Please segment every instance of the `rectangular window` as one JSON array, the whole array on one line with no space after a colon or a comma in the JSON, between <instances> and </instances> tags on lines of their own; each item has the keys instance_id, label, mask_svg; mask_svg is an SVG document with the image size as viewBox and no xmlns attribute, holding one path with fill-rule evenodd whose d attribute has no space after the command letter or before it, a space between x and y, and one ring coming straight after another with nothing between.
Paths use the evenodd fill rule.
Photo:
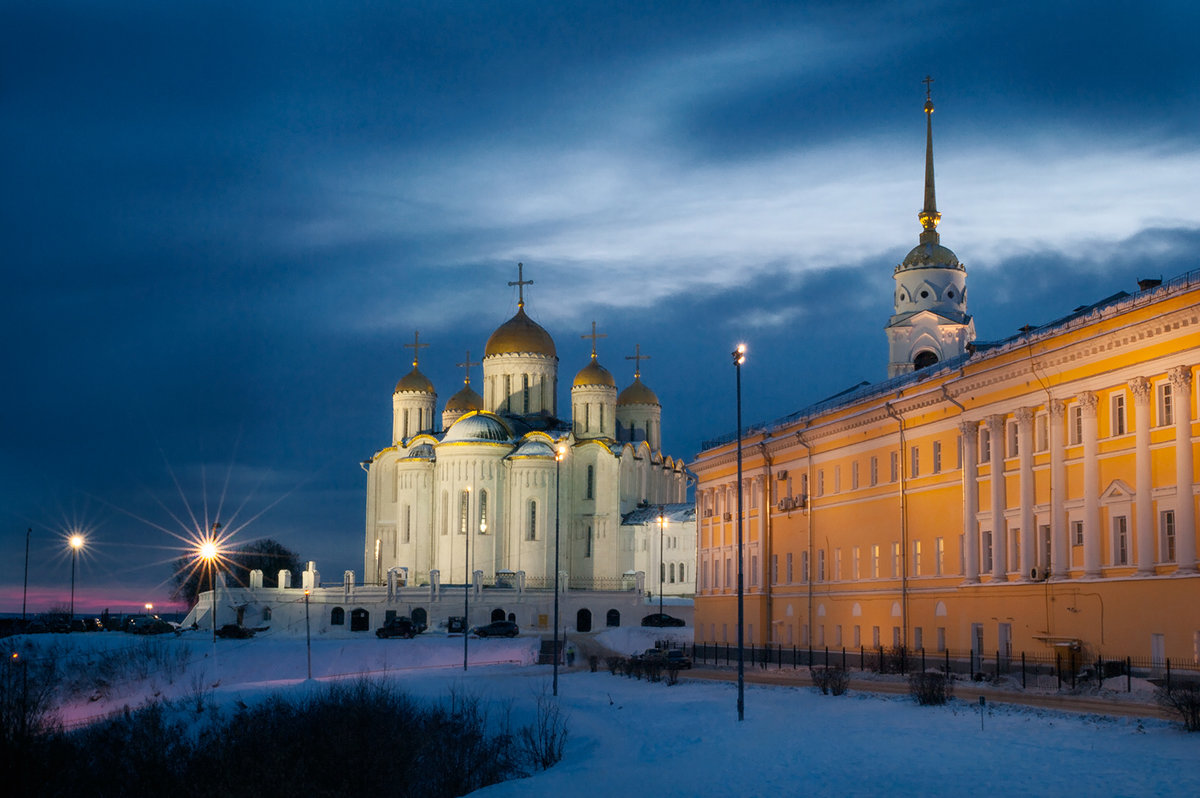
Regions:
<instances>
[{"instance_id":1,"label":"rectangular window","mask_svg":"<svg viewBox=\"0 0 1200 798\"><path fill-rule=\"evenodd\" d=\"M1035 452L1042 452L1048 451L1049 447L1049 416L1045 413L1039 413L1035 418Z\"/></svg>"},{"instance_id":2,"label":"rectangular window","mask_svg":"<svg viewBox=\"0 0 1200 798\"><path fill-rule=\"evenodd\" d=\"M856 546L852 548L852 579L856 581L860 579L860 548Z\"/></svg>"},{"instance_id":3,"label":"rectangular window","mask_svg":"<svg viewBox=\"0 0 1200 798\"><path fill-rule=\"evenodd\" d=\"M821 624L817 626L818 639L817 637L817 645L823 647L825 644L825 624Z\"/></svg>"},{"instance_id":4,"label":"rectangular window","mask_svg":"<svg viewBox=\"0 0 1200 798\"><path fill-rule=\"evenodd\" d=\"M913 646L914 650L920 651L924 649L923 642L923 628L917 625L913 630Z\"/></svg>"},{"instance_id":5,"label":"rectangular window","mask_svg":"<svg viewBox=\"0 0 1200 798\"><path fill-rule=\"evenodd\" d=\"M856 461L852 463L851 472L851 489L856 491L859 487L859 463Z\"/></svg>"},{"instance_id":6,"label":"rectangular window","mask_svg":"<svg viewBox=\"0 0 1200 798\"><path fill-rule=\"evenodd\" d=\"M825 581L826 575L825 564L826 566L826 553L824 549L817 550L817 580L815 581L821 582Z\"/></svg>"},{"instance_id":7,"label":"rectangular window","mask_svg":"<svg viewBox=\"0 0 1200 798\"><path fill-rule=\"evenodd\" d=\"M935 574L940 577L943 574L944 560L944 538L938 536L935 540Z\"/></svg>"},{"instance_id":8,"label":"rectangular window","mask_svg":"<svg viewBox=\"0 0 1200 798\"><path fill-rule=\"evenodd\" d=\"M1082 441L1083 424L1082 407L1078 404L1073 404L1068 409L1069 441L1069 445L1080 445Z\"/></svg>"},{"instance_id":9,"label":"rectangular window","mask_svg":"<svg viewBox=\"0 0 1200 798\"><path fill-rule=\"evenodd\" d=\"M751 585L758 585L759 579L759 570L758 555L752 555L751 559L750 574L750 581Z\"/></svg>"},{"instance_id":10,"label":"rectangular window","mask_svg":"<svg viewBox=\"0 0 1200 798\"><path fill-rule=\"evenodd\" d=\"M992 533L990 530L983 530L981 534L982 541L981 544L981 553L982 561L981 568L982 572L991 573L993 566Z\"/></svg>"},{"instance_id":11,"label":"rectangular window","mask_svg":"<svg viewBox=\"0 0 1200 798\"><path fill-rule=\"evenodd\" d=\"M1019 456L1019 424L1015 421L1009 421L1006 426L1007 442L1007 457L1011 458Z\"/></svg>"},{"instance_id":12,"label":"rectangular window","mask_svg":"<svg viewBox=\"0 0 1200 798\"><path fill-rule=\"evenodd\" d=\"M1110 429L1112 436L1118 436L1126 434L1126 411L1125 396L1123 392L1119 392L1112 395L1110 400L1111 404Z\"/></svg>"},{"instance_id":13,"label":"rectangular window","mask_svg":"<svg viewBox=\"0 0 1200 798\"><path fill-rule=\"evenodd\" d=\"M819 497L824 495L824 488L825 482L823 468L817 472L817 496Z\"/></svg>"},{"instance_id":14,"label":"rectangular window","mask_svg":"<svg viewBox=\"0 0 1200 798\"><path fill-rule=\"evenodd\" d=\"M870 459L870 473L869 477L871 486L874 486L878 484L878 457L872 456Z\"/></svg>"},{"instance_id":15,"label":"rectangular window","mask_svg":"<svg viewBox=\"0 0 1200 798\"><path fill-rule=\"evenodd\" d=\"M876 625L872 627L872 647L876 648L880 648L880 627Z\"/></svg>"},{"instance_id":16,"label":"rectangular window","mask_svg":"<svg viewBox=\"0 0 1200 798\"><path fill-rule=\"evenodd\" d=\"M591 525L586 526L585 549L585 558L590 558L592 555L593 533L593 529Z\"/></svg>"},{"instance_id":17,"label":"rectangular window","mask_svg":"<svg viewBox=\"0 0 1200 798\"><path fill-rule=\"evenodd\" d=\"M853 628L853 647L857 648L861 646L861 626L856 624Z\"/></svg>"},{"instance_id":18,"label":"rectangular window","mask_svg":"<svg viewBox=\"0 0 1200 798\"><path fill-rule=\"evenodd\" d=\"M732 558L727 557L725 561L725 582L726 586L733 586Z\"/></svg>"},{"instance_id":19,"label":"rectangular window","mask_svg":"<svg viewBox=\"0 0 1200 798\"><path fill-rule=\"evenodd\" d=\"M942 447L940 441L934 441L932 446L933 450L933 454L932 473L937 474L941 472L942 468L941 457L942 459Z\"/></svg>"},{"instance_id":20,"label":"rectangular window","mask_svg":"<svg viewBox=\"0 0 1200 798\"><path fill-rule=\"evenodd\" d=\"M898 649L901 644L901 628L895 625L892 629L892 647Z\"/></svg>"},{"instance_id":21,"label":"rectangular window","mask_svg":"<svg viewBox=\"0 0 1200 798\"><path fill-rule=\"evenodd\" d=\"M586 498L590 500L594 498L594 465L588 465L586 471Z\"/></svg>"},{"instance_id":22,"label":"rectangular window","mask_svg":"<svg viewBox=\"0 0 1200 798\"><path fill-rule=\"evenodd\" d=\"M402 535L402 542L406 544L411 543L411 506L405 505L405 520Z\"/></svg>"},{"instance_id":23,"label":"rectangular window","mask_svg":"<svg viewBox=\"0 0 1200 798\"><path fill-rule=\"evenodd\" d=\"M890 482L896 482L899 478L899 462L900 452L890 452Z\"/></svg>"},{"instance_id":24,"label":"rectangular window","mask_svg":"<svg viewBox=\"0 0 1200 798\"><path fill-rule=\"evenodd\" d=\"M1082 521L1071 521L1071 527L1072 537L1074 546L1084 546L1084 525Z\"/></svg>"},{"instance_id":25,"label":"rectangular window","mask_svg":"<svg viewBox=\"0 0 1200 798\"><path fill-rule=\"evenodd\" d=\"M1174 421L1172 387L1170 381L1164 381L1157 386L1157 420L1159 426L1165 426L1172 425Z\"/></svg>"},{"instance_id":26,"label":"rectangular window","mask_svg":"<svg viewBox=\"0 0 1200 798\"><path fill-rule=\"evenodd\" d=\"M922 542L917 540L913 541L912 562L912 576L920 576L922 546Z\"/></svg>"},{"instance_id":27,"label":"rectangular window","mask_svg":"<svg viewBox=\"0 0 1200 798\"><path fill-rule=\"evenodd\" d=\"M1127 565L1129 560L1128 557L1128 525L1126 516L1115 516L1112 521L1113 543L1113 565Z\"/></svg>"},{"instance_id":28,"label":"rectangular window","mask_svg":"<svg viewBox=\"0 0 1200 798\"><path fill-rule=\"evenodd\" d=\"M790 552L786 554L786 580L788 584L792 583L794 579L793 566L793 554Z\"/></svg>"},{"instance_id":29,"label":"rectangular window","mask_svg":"<svg viewBox=\"0 0 1200 798\"><path fill-rule=\"evenodd\" d=\"M1038 536L1040 557L1039 568L1046 573L1050 570L1052 549L1052 542L1049 525L1042 525L1038 527Z\"/></svg>"},{"instance_id":30,"label":"rectangular window","mask_svg":"<svg viewBox=\"0 0 1200 798\"><path fill-rule=\"evenodd\" d=\"M891 571L891 576L894 578L901 576L900 555L901 557L900 542L892 542L891 547L891 560L892 564Z\"/></svg>"},{"instance_id":31,"label":"rectangular window","mask_svg":"<svg viewBox=\"0 0 1200 798\"><path fill-rule=\"evenodd\" d=\"M1176 543L1175 514L1173 510L1165 510L1160 513L1160 562L1176 562Z\"/></svg>"},{"instance_id":32,"label":"rectangular window","mask_svg":"<svg viewBox=\"0 0 1200 798\"><path fill-rule=\"evenodd\" d=\"M1008 571L1014 571L1019 568L1020 558L1020 528L1010 528L1008 533L1010 544L1010 556L1008 564Z\"/></svg>"},{"instance_id":33,"label":"rectangular window","mask_svg":"<svg viewBox=\"0 0 1200 798\"><path fill-rule=\"evenodd\" d=\"M879 570L880 548L878 544L873 544L871 547L871 578L879 578Z\"/></svg>"},{"instance_id":34,"label":"rectangular window","mask_svg":"<svg viewBox=\"0 0 1200 798\"><path fill-rule=\"evenodd\" d=\"M806 473L801 475L801 494L803 498L807 499L809 493L809 481L808 474Z\"/></svg>"},{"instance_id":35,"label":"rectangular window","mask_svg":"<svg viewBox=\"0 0 1200 798\"><path fill-rule=\"evenodd\" d=\"M778 554L772 554L771 559L771 570L772 568L771 580L772 584L778 584L779 580L779 571Z\"/></svg>"},{"instance_id":36,"label":"rectangular window","mask_svg":"<svg viewBox=\"0 0 1200 798\"><path fill-rule=\"evenodd\" d=\"M835 626L834 646L841 648L843 644L842 625L839 624Z\"/></svg>"},{"instance_id":37,"label":"rectangular window","mask_svg":"<svg viewBox=\"0 0 1200 798\"><path fill-rule=\"evenodd\" d=\"M528 375L522 375L522 396L523 410L522 412L527 414L532 411L530 399L530 387Z\"/></svg>"},{"instance_id":38,"label":"rectangular window","mask_svg":"<svg viewBox=\"0 0 1200 798\"><path fill-rule=\"evenodd\" d=\"M529 513L527 535L527 540L537 540L537 508L536 501L530 501L529 506Z\"/></svg>"},{"instance_id":39,"label":"rectangular window","mask_svg":"<svg viewBox=\"0 0 1200 798\"><path fill-rule=\"evenodd\" d=\"M912 446L910 450L911 455L910 462L910 477L914 478L920 476L919 454L919 450L917 446Z\"/></svg>"},{"instance_id":40,"label":"rectangular window","mask_svg":"<svg viewBox=\"0 0 1200 798\"><path fill-rule=\"evenodd\" d=\"M840 466L835 466L834 471L834 493L839 493L841 490L841 473Z\"/></svg>"},{"instance_id":41,"label":"rectangular window","mask_svg":"<svg viewBox=\"0 0 1200 798\"><path fill-rule=\"evenodd\" d=\"M834 581L841 581L842 577L842 550L838 547L834 552L834 556L833 573L832 577Z\"/></svg>"},{"instance_id":42,"label":"rectangular window","mask_svg":"<svg viewBox=\"0 0 1200 798\"><path fill-rule=\"evenodd\" d=\"M944 652L946 649L946 632L945 627L937 627L936 631L937 647L937 652Z\"/></svg>"},{"instance_id":43,"label":"rectangular window","mask_svg":"<svg viewBox=\"0 0 1200 798\"><path fill-rule=\"evenodd\" d=\"M801 581L805 583L809 582L809 555L807 551L801 553Z\"/></svg>"},{"instance_id":44,"label":"rectangular window","mask_svg":"<svg viewBox=\"0 0 1200 798\"><path fill-rule=\"evenodd\" d=\"M978 450L980 463L986 463L990 461L991 455L991 444L990 431L986 426L981 426L979 430L979 441Z\"/></svg>"}]
</instances>

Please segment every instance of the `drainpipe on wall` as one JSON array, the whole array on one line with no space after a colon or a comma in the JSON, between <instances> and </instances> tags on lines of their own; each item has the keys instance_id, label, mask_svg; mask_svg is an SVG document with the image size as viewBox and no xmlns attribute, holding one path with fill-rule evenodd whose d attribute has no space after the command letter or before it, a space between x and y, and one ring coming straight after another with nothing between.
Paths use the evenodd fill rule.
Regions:
<instances>
[{"instance_id":1,"label":"drainpipe on wall","mask_svg":"<svg viewBox=\"0 0 1200 798\"><path fill-rule=\"evenodd\" d=\"M807 573L805 574L807 586L807 619L808 637L806 642L808 646L812 645L814 628L813 621L814 550L814 526L815 514L812 507L811 498L811 493L813 482L812 446L804 439L802 432L798 431L794 434L798 442L806 448L806 474L807 490L804 495L805 505L805 512L808 518L808 552L809 556Z\"/></svg>"},{"instance_id":2,"label":"drainpipe on wall","mask_svg":"<svg viewBox=\"0 0 1200 798\"><path fill-rule=\"evenodd\" d=\"M902 645L907 649L909 645L908 580L908 534L906 496L906 443L904 421L902 417L889 402L885 402L886 412L897 421L899 429L899 460L901 537L901 606L902 628Z\"/></svg>"}]
</instances>

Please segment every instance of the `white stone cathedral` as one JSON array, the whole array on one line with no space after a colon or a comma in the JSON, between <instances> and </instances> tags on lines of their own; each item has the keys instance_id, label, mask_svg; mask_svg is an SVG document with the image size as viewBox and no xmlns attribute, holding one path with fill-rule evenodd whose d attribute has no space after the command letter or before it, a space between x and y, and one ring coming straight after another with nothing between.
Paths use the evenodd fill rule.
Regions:
<instances>
[{"instance_id":1,"label":"white stone cathedral","mask_svg":"<svg viewBox=\"0 0 1200 798\"><path fill-rule=\"evenodd\" d=\"M384 584L391 572L409 585L463 583L480 571L484 585L522 579L531 587L547 587L554 574L556 514L560 538L559 571L573 588L617 589L638 570L636 526L622 527L622 516L636 508L685 502L687 487L684 463L661 452L661 406L655 394L640 380L640 349L635 356L634 381L618 395L615 379L597 360L594 324L591 360L576 374L571 387L571 421L560 419L557 406L558 358L553 338L525 312L523 274L518 277L518 312L489 336L483 359L483 397L471 388L468 353L466 385L446 402L439 420L434 385L418 370L420 339L414 341L413 369L397 383L394 393L391 445L375 454L366 465L368 473L364 570L365 583Z\"/></svg>"}]
</instances>

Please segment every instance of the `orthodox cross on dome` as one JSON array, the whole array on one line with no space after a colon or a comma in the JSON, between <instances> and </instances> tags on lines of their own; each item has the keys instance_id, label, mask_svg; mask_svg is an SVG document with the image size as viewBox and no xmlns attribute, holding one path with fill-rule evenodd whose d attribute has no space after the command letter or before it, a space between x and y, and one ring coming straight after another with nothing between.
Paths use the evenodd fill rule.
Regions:
<instances>
[{"instance_id":1,"label":"orthodox cross on dome","mask_svg":"<svg viewBox=\"0 0 1200 798\"><path fill-rule=\"evenodd\" d=\"M635 379L640 379L640 360L651 359L651 356L642 354L640 351L640 344L635 344L635 355L625 357L626 360L631 360L635 361Z\"/></svg>"},{"instance_id":2,"label":"orthodox cross on dome","mask_svg":"<svg viewBox=\"0 0 1200 798\"><path fill-rule=\"evenodd\" d=\"M413 348L414 352L412 364L415 369L418 366L419 356L419 349L429 347L429 343L421 343L419 339L419 330L414 332L414 342L411 344L404 344L403 348Z\"/></svg>"},{"instance_id":3,"label":"orthodox cross on dome","mask_svg":"<svg viewBox=\"0 0 1200 798\"><path fill-rule=\"evenodd\" d=\"M525 281L523 278L523 263L519 262L518 265L518 281L510 281L506 284L510 286L517 286L519 290L519 308L523 308L524 304L523 295L523 286L533 284L533 280Z\"/></svg>"},{"instance_id":4,"label":"orthodox cross on dome","mask_svg":"<svg viewBox=\"0 0 1200 798\"><path fill-rule=\"evenodd\" d=\"M596 340L600 338L606 338L607 334L601 334L597 332L597 326L594 320L591 324L592 330L591 334L585 334L581 336L581 339L591 339L592 343L591 358L594 362L597 356L596 351Z\"/></svg>"},{"instance_id":5,"label":"orthodox cross on dome","mask_svg":"<svg viewBox=\"0 0 1200 798\"><path fill-rule=\"evenodd\" d=\"M481 364L478 362L472 362L470 359L470 351L467 349L465 361L456 365L465 369L465 375L464 384L468 386L470 385L470 367Z\"/></svg>"},{"instance_id":6,"label":"orthodox cross on dome","mask_svg":"<svg viewBox=\"0 0 1200 798\"><path fill-rule=\"evenodd\" d=\"M921 244L937 244L940 238L936 229L940 220L940 215L936 207L933 156L932 133L932 116L934 108L931 98L931 85L934 79L928 75L922 82L926 85L927 97L924 107L927 119L927 140L924 197L924 206L918 215L922 228L920 239Z\"/></svg>"}]
</instances>

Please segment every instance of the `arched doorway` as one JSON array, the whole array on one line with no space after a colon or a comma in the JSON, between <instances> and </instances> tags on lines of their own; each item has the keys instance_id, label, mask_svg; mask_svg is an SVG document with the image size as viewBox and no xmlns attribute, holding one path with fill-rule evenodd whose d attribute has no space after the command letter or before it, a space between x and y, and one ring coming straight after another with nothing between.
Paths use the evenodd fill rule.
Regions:
<instances>
[{"instance_id":1,"label":"arched doorway","mask_svg":"<svg viewBox=\"0 0 1200 798\"><path fill-rule=\"evenodd\" d=\"M339 607L335 607L331 609L330 618L330 625L344 625L345 621L345 612L343 608Z\"/></svg>"},{"instance_id":2,"label":"arched doorway","mask_svg":"<svg viewBox=\"0 0 1200 798\"><path fill-rule=\"evenodd\" d=\"M419 607L412 609L411 618L414 624L422 627L427 626L428 620L427 612L423 607Z\"/></svg>"},{"instance_id":3,"label":"arched doorway","mask_svg":"<svg viewBox=\"0 0 1200 798\"><path fill-rule=\"evenodd\" d=\"M616 609L609 609L606 614L606 625L609 627L620 627L620 612Z\"/></svg>"},{"instance_id":4,"label":"arched doorway","mask_svg":"<svg viewBox=\"0 0 1200 798\"><path fill-rule=\"evenodd\" d=\"M352 632L367 631L370 625L369 613L366 609L360 608L355 608L351 613L350 629Z\"/></svg>"},{"instance_id":5,"label":"arched doorway","mask_svg":"<svg viewBox=\"0 0 1200 798\"><path fill-rule=\"evenodd\" d=\"M505 614L504 610L500 608L496 608L491 611L490 619L492 622L505 620Z\"/></svg>"},{"instance_id":6,"label":"arched doorway","mask_svg":"<svg viewBox=\"0 0 1200 798\"><path fill-rule=\"evenodd\" d=\"M592 616L590 610L584 608L577 611L576 628L577 632L590 632L592 628Z\"/></svg>"}]
</instances>

